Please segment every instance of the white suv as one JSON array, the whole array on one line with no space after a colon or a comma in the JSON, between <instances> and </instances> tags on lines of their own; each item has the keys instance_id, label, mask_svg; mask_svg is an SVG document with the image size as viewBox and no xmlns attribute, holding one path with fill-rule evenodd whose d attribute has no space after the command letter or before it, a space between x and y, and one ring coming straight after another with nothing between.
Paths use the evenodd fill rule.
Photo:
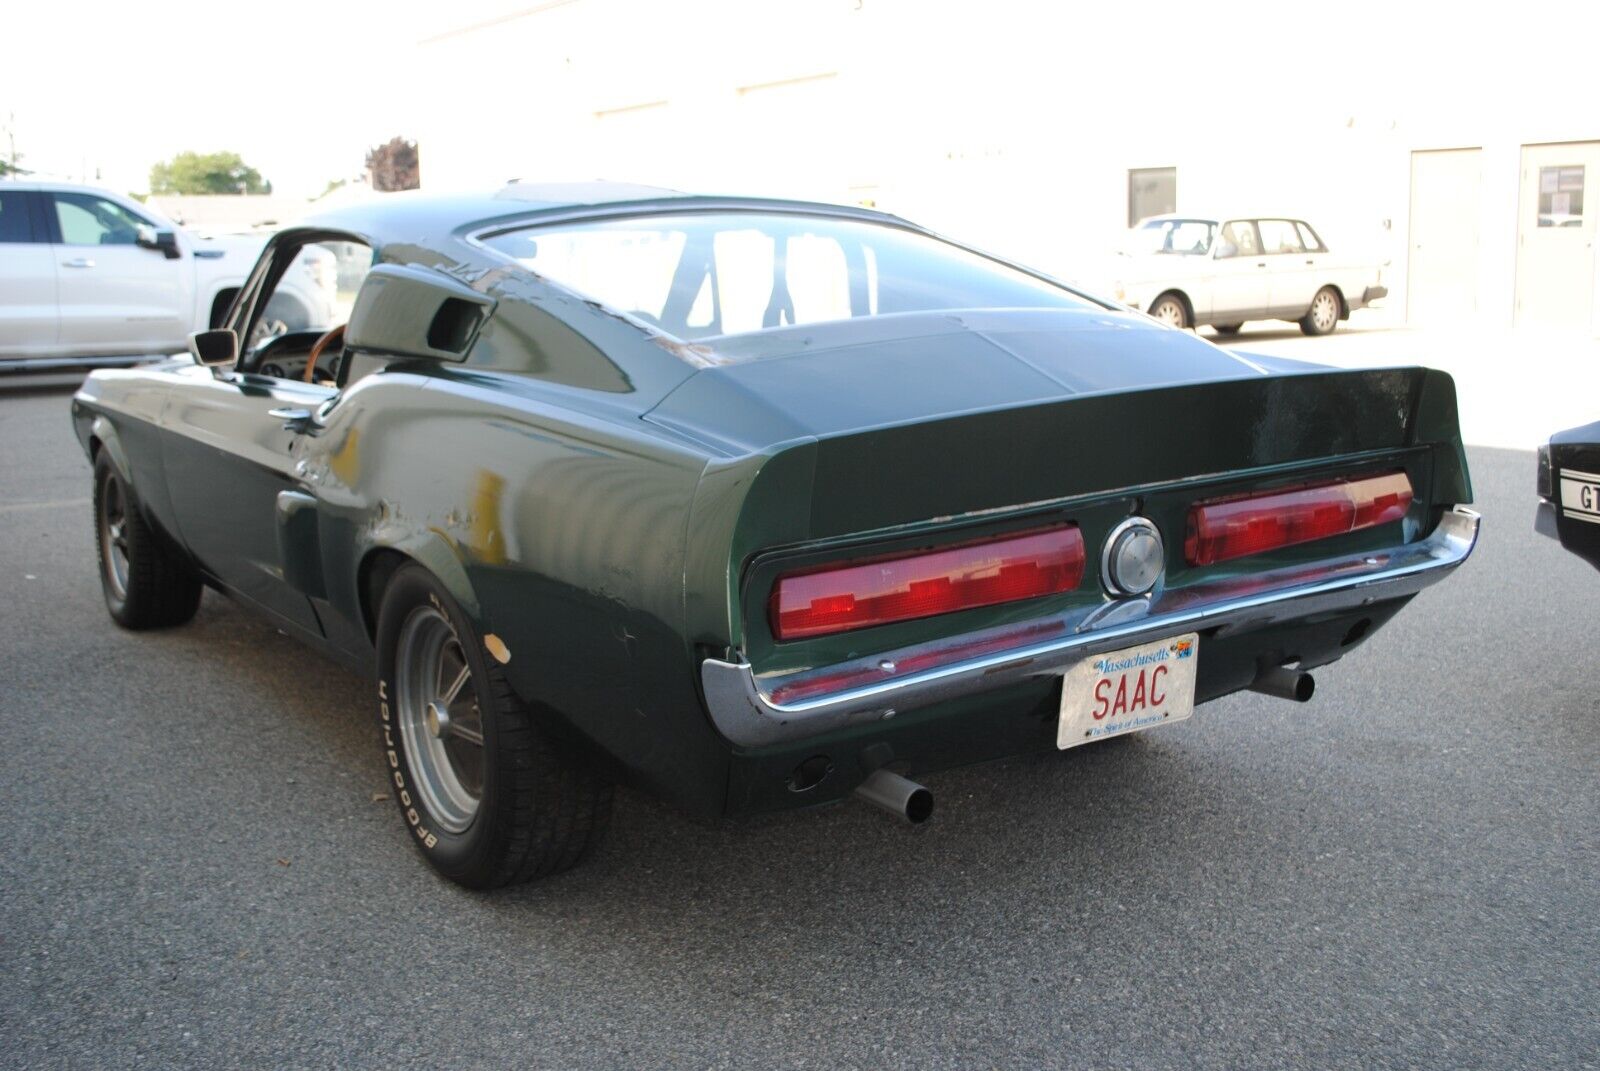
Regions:
<instances>
[{"instance_id":1,"label":"white suv","mask_svg":"<svg viewBox=\"0 0 1600 1071\"><path fill-rule=\"evenodd\" d=\"M265 244L265 235L203 237L187 232L148 207L107 190L66 183L0 180L0 369L38 369L73 363L131 363L145 357L183 351L190 333L219 323ZM263 321L289 331L331 321L338 266L328 252L310 246L279 285Z\"/></svg>"},{"instance_id":2,"label":"white suv","mask_svg":"<svg viewBox=\"0 0 1600 1071\"><path fill-rule=\"evenodd\" d=\"M1332 252L1308 222L1282 217L1231 218L1166 215L1146 219L1130 232L1111 286L1114 298L1176 327L1213 326L1220 334L1236 333L1244 321L1279 319L1297 322L1307 335L1326 335L1353 311L1387 295L1381 264Z\"/></svg>"}]
</instances>

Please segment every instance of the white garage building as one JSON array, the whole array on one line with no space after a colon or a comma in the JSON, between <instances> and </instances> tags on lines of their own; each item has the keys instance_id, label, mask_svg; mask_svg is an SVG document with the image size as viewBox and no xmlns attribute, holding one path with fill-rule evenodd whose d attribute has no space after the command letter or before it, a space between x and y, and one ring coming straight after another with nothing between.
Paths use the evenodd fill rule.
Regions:
<instances>
[{"instance_id":1,"label":"white garage building","mask_svg":"<svg viewBox=\"0 0 1600 1071\"><path fill-rule=\"evenodd\" d=\"M1389 261L1390 309L1413 322L1468 321L1490 327L1526 324L1600 334L1595 235L1600 211L1600 4L1576 3L1530 8L1391 4L1392 10L1291 9L1281 4L1068 7L1007 0L686 0L675 5L624 0L460 0L419 33L414 96L426 188L478 187L516 177L530 181L611 178L699 191L790 195L875 205L1092 286L1130 218L1161 211L1298 215L1312 220L1332 246L1368 250Z\"/></svg>"}]
</instances>

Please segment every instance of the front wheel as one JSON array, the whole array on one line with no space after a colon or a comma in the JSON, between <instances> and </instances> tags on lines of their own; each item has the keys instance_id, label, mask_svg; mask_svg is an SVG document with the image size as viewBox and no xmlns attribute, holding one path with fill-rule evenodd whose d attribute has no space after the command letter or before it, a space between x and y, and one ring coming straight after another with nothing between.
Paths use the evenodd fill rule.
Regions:
<instances>
[{"instance_id":1,"label":"front wheel","mask_svg":"<svg viewBox=\"0 0 1600 1071\"><path fill-rule=\"evenodd\" d=\"M1161 322L1177 328L1185 328L1189 326L1187 309L1182 299L1173 294L1164 294L1151 307L1149 315Z\"/></svg>"},{"instance_id":2,"label":"front wheel","mask_svg":"<svg viewBox=\"0 0 1600 1071\"><path fill-rule=\"evenodd\" d=\"M1337 325L1341 308L1340 298L1332 287L1324 287L1317 292L1307 313L1299 322L1302 332L1309 336L1320 336L1332 333Z\"/></svg>"},{"instance_id":3,"label":"front wheel","mask_svg":"<svg viewBox=\"0 0 1600 1071\"><path fill-rule=\"evenodd\" d=\"M200 578L181 551L164 540L158 531L146 522L127 482L104 448L95 459L93 507L100 578L107 608L114 621L125 628L137 630L177 626L194 618L203 592Z\"/></svg>"},{"instance_id":4,"label":"front wheel","mask_svg":"<svg viewBox=\"0 0 1600 1071\"><path fill-rule=\"evenodd\" d=\"M542 732L531 708L512 691L501 665L440 583L419 565L407 565L396 573L383 595L378 622L379 710L385 756L400 812L422 854L442 875L470 888L494 888L552 874L573 866L594 843L609 817L612 789L597 773Z\"/></svg>"}]
</instances>

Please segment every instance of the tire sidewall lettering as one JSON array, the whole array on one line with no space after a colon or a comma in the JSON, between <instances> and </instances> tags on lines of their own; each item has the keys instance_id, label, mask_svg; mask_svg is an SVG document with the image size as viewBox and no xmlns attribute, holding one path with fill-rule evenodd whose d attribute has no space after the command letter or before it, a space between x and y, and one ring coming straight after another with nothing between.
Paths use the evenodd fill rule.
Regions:
<instances>
[{"instance_id":1,"label":"tire sidewall lettering","mask_svg":"<svg viewBox=\"0 0 1600 1071\"><path fill-rule=\"evenodd\" d=\"M406 768L403 764L394 736L392 712L388 700L388 690L386 681L380 678L378 682L379 710L386 754L395 788L397 801L407 822L424 848L433 849L438 843L438 837L423 821L423 817L410 794Z\"/></svg>"}]
</instances>

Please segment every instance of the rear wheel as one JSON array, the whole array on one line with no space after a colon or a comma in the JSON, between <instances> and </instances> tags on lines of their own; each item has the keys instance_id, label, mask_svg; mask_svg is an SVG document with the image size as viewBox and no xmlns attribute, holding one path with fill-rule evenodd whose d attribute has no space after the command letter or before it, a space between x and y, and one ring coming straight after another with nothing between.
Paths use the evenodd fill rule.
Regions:
<instances>
[{"instance_id":1,"label":"rear wheel","mask_svg":"<svg viewBox=\"0 0 1600 1071\"><path fill-rule=\"evenodd\" d=\"M94 512L97 550L103 593L110 616L122 627L136 630L169 627L190 621L198 609L202 591L200 578L181 551L164 541L160 534L145 521L130 488L104 449L99 452L94 467Z\"/></svg>"},{"instance_id":2,"label":"rear wheel","mask_svg":"<svg viewBox=\"0 0 1600 1071\"><path fill-rule=\"evenodd\" d=\"M442 875L471 888L493 888L555 873L573 866L597 839L609 815L612 787L580 759L546 736L536 724L533 710L512 691L502 667L441 584L419 565L405 565L394 575L383 595L378 625L380 719L386 756L401 814L424 856Z\"/></svg>"},{"instance_id":3,"label":"rear wheel","mask_svg":"<svg viewBox=\"0 0 1600 1071\"><path fill-rule=\"evenodd\" d=\"M1161 296L1151 307L1149 314L1159 321L1178 328L1190 327L1187 308L1182 299L1175 294L1169 293Z\"/></svg>"},{"instance_id":4,"label":"rear wheel","mask_svg":"<svg viewBox=\"0 0 1600 1071\"><path fill-rule=\"evenodd\" d=\"M1298 322L1304 334L1311 336L1320 336L1332 333L1337 325L1341 309L1341 303L1338 293L1331 287L1324 287L1317 292L1306 315Z\"/></svg>"}]
</instances>

